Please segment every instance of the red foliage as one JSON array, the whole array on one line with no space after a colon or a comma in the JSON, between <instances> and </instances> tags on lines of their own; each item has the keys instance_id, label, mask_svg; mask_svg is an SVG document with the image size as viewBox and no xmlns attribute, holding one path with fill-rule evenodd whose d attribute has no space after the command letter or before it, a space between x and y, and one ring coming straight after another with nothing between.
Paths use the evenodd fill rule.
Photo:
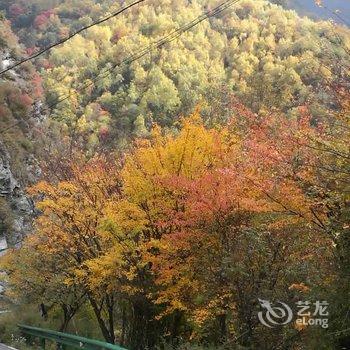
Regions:
<instances>
[{"instance_id":1,"label":"red foliage","mask_svg":"<svg viewBox=\"0 0 350 350\"><path fill-rule=\"evenodd\" d=\"M38 73L35 73L32 80L33 87L33 91L34 97L38 98L42 97L43 93L42 83L42 79Z\"/></svg>"},{"instance_id":2,"label":"red foliage","mask_svg":"<svg viewBox=\"0 0 350 350\"><path fill-rule=\"evenodd\" d=\"M10 16L15 18L25 13L25 9L21 6L18 4L12 4L9 8L9 12Z\"/></svg>"},{"instance_id":3,"label":"red foliage","mask_svg":"<svg viewBox=\"0 0 350 350\"><path fill-rule=\"evenodd\" d=\"M35 18L34 23L34 27L37 29L41 29L45 26L46 26L49 21L50 17L54 14L54 11L52 10L48 10L43 12Z\"/></svg>"},{"instance_id":4,"label":"red foliage","mask_svg":"<svg viewBox=\"0 0 350 350\"><path fill-rule=\"evenodd\" d=\"M124 35L125 37L125 32L123 30L119 29L117 29L113 34L112 39L111 37L111 42L113 43L117 43Z\"/></svg>"},{"instance_id":5,"label":"red foliage","mask_svg":"<svg viewBox=\"0 0 350 350\"><path fill-rule=\"evenodd\" d=\"M33 101L33 100L29 95L25 93L21 93L18 91L10 91L7 98L9 103L10 108L14 110L21 109L26 109L26 110L32 105Z\"/></svg>"},{"instance_id":6,"label":"red foliage","mask_svg":"<svg viewBox=\"0 0 350 350\"><path fill-rule=\"evenodd\" d=\"M48 59L42 59L40 62L40 66L45 69L48 69L53 68L53 64L50 63Z\"/></svg>"},{"instance_id":7,"label":"red foliage","mask_svg":"<svg viewBox=\"0 0 350 350\"><path fill-rule=\"evenodd\" d=\"M105 140L109 135L109 130L107 126L102 126L101 128L100 126L99 135L100 140Z\"/></svg>"},{"instance_id":8,"label":"red foliage","mask_svg":"<svg viewBox=\"0 0 350 350\"><path fill-rule=\"evenodd\" d=\"M8 115L8 110L4 105L0 104L0 117L1 119L6 117L7 113Z\"/></svg>"},{"instance_id":9,"label":"red foliage","mask_svg":"<svg viewBox=\"0 0 350 350\"><path fill-rule=\"evenodd\" d=\"M42 15L39 15L35 18L34 23L34 27L37 29L39 29L47 24L48 20L48 18Z\"/></svg>"},{"instance_id":10,"label":"red foliage","mask_svg":"<svg viewBox=\"0 0 350 350\"><path fill-rule=\"evenodd\" d=\"M109 115L109 112L101 107L100 108L100 117L107 116Z\"/></svg>"},{"instance_id":11,"label":"red foliage","mask_svg":"<svg viewBox=\"0 0 350 350\"><path fill-rule=\"evenodd\" d=\"M64 28L60 28L59 37L59 39L63 39L67 37L69 34L69 28L67 27L62 27Z\"/></svg>"},{"instance_id":12,"label":"red foliage","mask_svg":"<svg viewBox=\"0 0 350 350\"><path fill-rule=\"evenodd\" d=\"M32 47L30 48L26 48L26 52L28 56L30 56L34 54L37 50L37 49L36 47Z\"/></svg>"},{"instance_id":13,"label":"red foliage","mask_svg":"<svg viewBox=\"0 0 350 350\"><path fill-rule=\"evenodd\" d=\"M28 94L24 93L25 94L21 94L19 98L19 102L25 107L27 108L31 106L33 104L33 100Z\"/></svg>"}]
</instances>

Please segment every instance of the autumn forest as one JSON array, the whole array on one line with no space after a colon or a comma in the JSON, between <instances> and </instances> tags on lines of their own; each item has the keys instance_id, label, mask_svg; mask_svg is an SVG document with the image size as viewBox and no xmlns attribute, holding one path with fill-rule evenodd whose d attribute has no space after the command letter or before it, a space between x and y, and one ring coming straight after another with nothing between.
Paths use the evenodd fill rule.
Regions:
<instances>
[{"instance_id":1,"label":"autumn forest","mask_svg":"<svg viewBox=\"0 0 350 350\"><path fill-rule=\"evenodd\" d=\"M103 341L131 350L350 350L350 7L341 1L195 0L0 0L0 342L19 350L40 349L39 339L26 338L17 325L22 324ZM46 349L72 349L48 341Z\"/></svg>"}]
</instances>

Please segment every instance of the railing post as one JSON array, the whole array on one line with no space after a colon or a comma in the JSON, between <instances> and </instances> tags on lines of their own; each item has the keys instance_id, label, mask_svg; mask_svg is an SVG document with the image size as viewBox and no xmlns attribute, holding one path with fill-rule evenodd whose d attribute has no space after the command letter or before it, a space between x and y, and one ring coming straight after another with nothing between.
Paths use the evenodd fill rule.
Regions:
<instances>
[{"instance_id":1,"label":"railing post","mask_svg":"<svg viewBox=\"0 0 350 350\"><path fill-rule=\"evenodd\" d=\"M25 341L28 346L31 346L32 344L32 339L31 335L26 335L25 337Z\"/></svg>"},{"instance_id":2,"label":"railing post","mask_svg":"<svg viewBox=\"0 0 350 350\"><path fill-rule=\"evenodd\" d=\"M110 350L127 350L117 345L111 344L97 340L89 339L79 336L40 328L23 325L18 325L23 335L25 335L28 343L29 344L33 342L33 339L38 339L36 343L37 344L35 348L45 349L46 341L52 341L56 346L56 350L62 350L75 349L79 350L83 349Z\"/></svg>"},{"instance_id":3,"label":"railing post","mask_svg":"<svg viewBox=\"0 0 350 350\"><path fill-rule=\"evenodd\" d=\"M66 348L67 347L63 344L59 343L57 343L58 347L56 347L60 350L65 350Z\"/></svg>"}]
</instances>

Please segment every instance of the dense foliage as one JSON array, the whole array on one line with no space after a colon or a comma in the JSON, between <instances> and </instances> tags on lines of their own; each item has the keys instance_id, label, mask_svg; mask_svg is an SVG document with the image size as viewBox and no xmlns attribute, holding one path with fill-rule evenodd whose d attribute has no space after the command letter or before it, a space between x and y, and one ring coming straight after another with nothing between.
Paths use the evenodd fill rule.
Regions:
<instances>
[{"instance_id":1,"label":"dense foliage","mask_svg":"<svg viewBox=\"0 0 350 350\"><path fill-rule=\"evenodd\" d=\"M6 256L5 267L10 275L14 296L38 298L46 303L62 304L75 315L75 306L84 300L90 304L105 339L111 342L117 341L132 349L154 347L162 339L173 342L183 339L206 343L223 344L233 342L249 348L269 349L269 344L274 343L277 349L302 342L312 346L314 329L299 329L292 324L279 330L267 331L257 321L258 300L260 296L292 302L296 298L320 299L335 281L347 255L347 224L348 182L344 174L349 168L346 140L349 134L342 129L348 122L348 101L343 107L343 113L330 115L315 127L305 109L297 121L273 115L260 117L233 100L231 108L234 116L227 128L205 129L198 114L183 121L180 133L174 137L155 127L149 140L139 141L120 165L101 156L86 163L73 162L67 180L39 183L30 190L33 195L39 195L38 207L43 212L36 222L36 234L29 238L21 250ZM344 316L340 309L334 312L335 321ZM332 264L333 253L341 266ZM34 269L32 274L23 272L29 266ZM326 342L339 341L325 336ZM334 121L339 122L339 127L334 128Z\"/></svg>"},{"instance_id":2,"label":"dense foliage","mask_svg":"<svg viewBox=\"0 0 350 350\"><path fill-rule=\"evenodd\" d=\"M210 90L224 86L244 100L246 105L256 111L265 112L275 107L293 115L296 107L308 101L316 113L322 113L323 107L330 99L318 88L326 81L333 79L333 73L343 74L343 66L350 62L344 45L349 45L347 30L335 27L329 22L315 22L305 17L300 19L295 12L286 10L265 1L242 0L231 9L201 24L175 41L131 64L115 69L111 67L203 13L205 9L213 8L219 1L177 1L164 2L150 1L79 35L67 43L51 51L51 55L37 63L42 67L47 101L49 105L68 97L53 109L52 117L84 136L84 140L93 146L101 142L105 144L122 144L129 135L143 136L154 122L169 127L182 115L190 113L198 103L203 103L205 112L210 113ZM29 54L49 45L97 19L118 8L122 3L83 1L64 2L32 1L9 3L6 8L22 41L30 48Z\"/></svg>"},{"instance_id":3,"label":"dense foliage","mask_svg":"<svg viewBox=\"0 0 350 350\"><path fill-rule=\"evenodd\" d=\"M32 147L31 143L27 135L33 121L32 115L30 112L36 99L40 98L42 94L41 83L41 78L34 70L31 64L26 64L20 68L1 77L0 84L0 139L6 146L12 157L13 164L14 162L17 175L21 176L21 170L20 163L24 161ZM14 59L19 59L23 56L23 52L18 43L17 38L12 31L9 22L4 19L0 21L0 59L1 57L0 67L11 64Z\"/></svg>"}]
</instances>

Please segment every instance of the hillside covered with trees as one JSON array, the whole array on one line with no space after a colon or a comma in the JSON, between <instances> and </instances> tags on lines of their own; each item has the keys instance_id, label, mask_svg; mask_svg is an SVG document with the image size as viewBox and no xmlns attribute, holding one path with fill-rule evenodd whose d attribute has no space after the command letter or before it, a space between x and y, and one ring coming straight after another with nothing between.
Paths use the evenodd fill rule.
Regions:
<instances>
[{"instance_id":1,"label":"hillside covered with trees","mask_svg":"<svg viewBox=\"0 0 350 350\"><path fill-rule=\"evenodd\" d=\"M116 11L131 2L86 0L0 0L0 50L3 70L27 57L37 56L11 70L0 72L0 167L0 236L6 236L9 248L0 260L2 302L10 313L0 314L0 341L26 350L15 326L18 322L96 338L133 350L160 349L252 349L273 350L292 349L350 349L350 330L349 158L349 101L350 30L342 23L306 17L289 8L291 3L261 0L144 0L115 15ZM276 304L283 302L295 316L302 301L319 308L285 323ZM327 303L327 327L310 324L320 311L320 302ZM270 301L276 309L267 309L273 324L261 323L261 314ZM315 3L320 13L327 10L319 0ZM334 14L343 20L343 10ZM110 19L94 24L109 15Z\"/></svg>"}]
</instances>

